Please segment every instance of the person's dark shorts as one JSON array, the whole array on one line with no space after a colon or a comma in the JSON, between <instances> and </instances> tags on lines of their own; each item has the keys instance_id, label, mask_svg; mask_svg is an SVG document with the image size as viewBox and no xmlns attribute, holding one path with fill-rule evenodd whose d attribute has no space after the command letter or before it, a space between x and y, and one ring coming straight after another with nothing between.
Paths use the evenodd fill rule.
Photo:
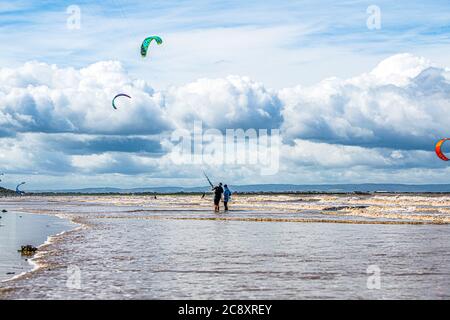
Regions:
<instances>
[{"instance_id":1,"label":"person's dark shorts","mask_svg":"<svg viewBox=\"0 0 450 320\"><path fill-rule=\"evenodd\" d=\"M214 203L215 205L219 205L221 198L219 197L215 197L214 199Z\"/></svg>"}]
</instances>

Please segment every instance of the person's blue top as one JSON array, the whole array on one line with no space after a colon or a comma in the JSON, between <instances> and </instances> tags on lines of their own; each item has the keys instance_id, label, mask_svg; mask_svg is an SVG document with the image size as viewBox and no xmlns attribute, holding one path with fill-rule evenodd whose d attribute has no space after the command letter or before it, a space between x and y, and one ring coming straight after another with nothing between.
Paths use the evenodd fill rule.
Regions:
<instances>
[{"instance_id":1,"label":"person's blue top","mask_svg":"<svg viewBox=\"0 0 450 320\"><path fill-rule=\"evenodd\" d=\"M227 186L224 191L224 202L228 202L231 196L231 192L228 188Z\"/></svg>"}]
</instances>

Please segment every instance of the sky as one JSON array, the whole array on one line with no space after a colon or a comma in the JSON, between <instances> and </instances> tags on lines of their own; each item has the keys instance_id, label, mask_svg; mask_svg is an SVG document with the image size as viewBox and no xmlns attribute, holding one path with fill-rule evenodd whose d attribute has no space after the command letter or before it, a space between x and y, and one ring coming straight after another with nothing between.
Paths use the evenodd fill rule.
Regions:
<instances>
[{"instance_id":1,"label":"sky","mask_svg":"<svg viewBox=\"0 0 450 320\"><path fill-rule=\"evenodd\" d=\"M201 171L206 170L215 181L226 181L230 184L283 183L306 184L341 183L450 183L449 165L435 156L433 149L437 140L450 136L450 15L448 1L234 1L139 1L107 0L100 1L0 1L0 174L0 185L12 188L21 181L27 182L23 189L36 190L93 187L197 186L206 184ZM180 161L174 136L182 132L192 133L196 123L213 133L213 139L203 138L203 149L212 151L227 130L267 130L280 140L268 150L257 138L258 150L270 151L273 159L259 153L256 161L232 162L234 153L225 155L228 163L208 161ZM140 57L140 43L149 35L160 35L165 42L160 46L151 44L147 58ZM123 91L133 98L120 98L118 110L111 109L111 98ZM264 173L269 158L277 163ZM236 141L237 150L245 150L246 143Z\"/></svg>"}]
</instances>

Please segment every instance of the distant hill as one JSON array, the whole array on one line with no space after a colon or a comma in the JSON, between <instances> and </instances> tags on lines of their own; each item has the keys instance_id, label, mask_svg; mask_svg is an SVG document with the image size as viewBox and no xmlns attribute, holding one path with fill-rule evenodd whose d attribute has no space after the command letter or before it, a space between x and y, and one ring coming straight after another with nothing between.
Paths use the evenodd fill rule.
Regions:
<instances>
[{"instance_id":1,"label":"distant hill","mask_svg":"<svg viewBox=\"0 0 450 320\"><path fill-rule=\"evenodd\" d=\"M17 194L15 192L15 191L1 187L0 188L0 197L3 196L8 196Z\"/></svg>"},{"instance_id":2,"label":"distant hill","mask_svg":"<svg viewBox=\"0 0 450 320\"><path fill-rule=\"evenodd\" d=\"M398 184L334 184L312 185L278 184L256 184L254 185L229 185L232 192L271 192L278 193L285 192L328 192L337 193L360 192L450 192L450 184L426 184L420 185ZM198 187L147 187L126 189L106 187L74 189L54 190L37 190L33 193L81 193L85 194L108 193L199 193L211 190L209 186L200 186ZM9 191L14 193L11 189Z\"/></svg>"}]
</instances>

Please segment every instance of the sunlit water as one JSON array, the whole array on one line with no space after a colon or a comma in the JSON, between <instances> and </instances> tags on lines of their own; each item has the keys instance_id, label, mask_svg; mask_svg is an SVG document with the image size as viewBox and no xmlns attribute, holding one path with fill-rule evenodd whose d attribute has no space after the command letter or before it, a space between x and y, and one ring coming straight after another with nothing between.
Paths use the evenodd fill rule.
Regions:
<instances>
[{"instance_id":1,"label":"sunlit water","mask_svg":"<svg viewBox=\"0 0 450 320\"><path fill-rule=\"evenodd\" d=\"M81 299L280 299L320 298L331 299L393 299L450 298L450 250L449 246L450 196L376 196L282 195L276 196L234 196L229 213L216 214L212 212L210 199L202 199L198 196L159 196L157 200L152 197L134 196L25 197L1 200L0 208L24 212L63 216L78 223L82 228L53 238L34 259L41 268L25 276L0 284L0 298ZM370 289L367 284L373 283L373 273L367 273L368 270L380 270L380 289Z\"/></svg>"}]
</instances>

